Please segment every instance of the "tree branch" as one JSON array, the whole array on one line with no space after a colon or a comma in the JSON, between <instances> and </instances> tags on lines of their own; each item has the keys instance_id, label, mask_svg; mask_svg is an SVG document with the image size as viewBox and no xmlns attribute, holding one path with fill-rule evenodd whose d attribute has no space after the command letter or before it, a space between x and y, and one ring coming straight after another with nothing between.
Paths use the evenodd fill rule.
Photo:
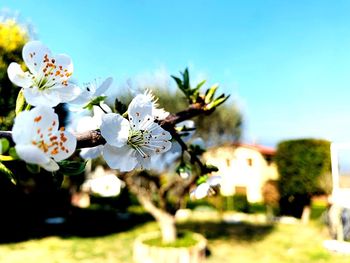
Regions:
<instances>
[{"instance_id":1,"label":"tree branch","mask_svg":"<svg viewBox=\"0 0 350 263\"><path fill-rule=\"evenodd\" d=\"M165 119L159 122L160 126L166 130L172 133L174 126L178 123L192 118L202 114L209 114L212 112L207 110L200 104L192 104L186 110L179 112L175 114L171 114ZM93 130L85 132L79 133L75 133L77 140L77 149L84 148L92 147L104 144L106 143L105 139L102 136L100 130ZM12 131L0 131L0 138L5 138L9 140L11 144L14 144L12 137Z\"/></svg>"}]
</instances>

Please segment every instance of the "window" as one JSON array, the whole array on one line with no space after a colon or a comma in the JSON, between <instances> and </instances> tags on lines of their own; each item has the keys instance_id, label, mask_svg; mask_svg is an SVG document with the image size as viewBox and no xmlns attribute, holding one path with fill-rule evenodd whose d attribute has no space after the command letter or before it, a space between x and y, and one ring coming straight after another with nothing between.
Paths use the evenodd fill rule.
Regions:
<instances>
[{"instance_id":1,"label":"window","mask_svg":"<svg viewBox=\"0 0 350 263\"><path fill-rule=\"evenodd\" d=\"M252 158L248 158L247 161L248 166L252 166L253 165L253 161Z\"/></svg>"}]
</instances>

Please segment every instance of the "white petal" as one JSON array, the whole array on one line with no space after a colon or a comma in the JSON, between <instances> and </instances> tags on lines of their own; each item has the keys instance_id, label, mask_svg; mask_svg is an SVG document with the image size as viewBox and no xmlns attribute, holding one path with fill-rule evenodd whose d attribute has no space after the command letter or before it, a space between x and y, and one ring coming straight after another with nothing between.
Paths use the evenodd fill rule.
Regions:
<instances>
[{"instance_id":1,"label":"white petal","mask_svg":"<svg viewBox=\"0 0 350 263\"><path fill-rule=\"evenodd\" d=\"M171 153L178 154L180 154L182 150L182 148L180 144L176 141L172 142L172 145L170 149L169 149Z\"/></svg>"},{"instance_id":2,"label":"white petal","mask_svg":"<svg viewBox=\"0 0 350 263\"><path fill-rule=\"evenodd\" d=\"M95 119L93 117L89 116L84 116L79 119L76 130L78 132L84 132L86 131L98 129L99 127L98 123L96 123Z\"/></svg>"},{"instance_id":3,"label":"white petal","mask_svg":"<svg viewBox=\"0 0 350 263\"><path fill-rule=\"evenodd\" d=\"M109 144L113 146L120 147L126 144L128 138L130 127L129 122L124 118L121 115L113 113L105 114L102 118L102 123L100 129L101 129L101 133L104 138L107 142Z\"/></svg>"},{"instance_id":4,"label":"white petal","mask_svg":"<svg viewBox=\"0 0 350 263\"><path fill-rule=\"evenodd\" d=\"M73 72L73 64L71 59L68 55L64 54L58 54L53 57L56 67L53 73L57 80L59 80L64 81L69 79Z\"/></svg>"},{"instance_id":5,"label":"white petal","mask_svg":"<svg viewBox=\"0 0 350 263\"><path fill-rule=\"evenodd\" d=\"M58 133L57 134L59 146L57 148L53 148L53 150L50 149L50 154L53 159L58 162L63 160L66 159L73 154L76 148L77 141L75 136L69 132L64 131L63 133L62 131Z\"/></svg>"},{"instance_id":6,"label":"white petal","mask_svg":"<svg viewBox=\"0 0 350 263\"><path fill-rule=\"evenodd\" d=\"M151 128L151 130L150 130L153 137L157 140L171 140L172 137L170 133L162 128L158 124L154 123Z\"/></svg>"},{"instance_id":7,"label":"white petal","mask_svg":"<svg viewBox=\"0 0 350 263\"><path fill-rule=\"evenodd\" d=\"M84 159L94 159L100 156L102 153L103 146L101 145L98 146L89 148L87 148L81 149L80 154L80 156Z\"/></svg>"},{"instance_id":8,"label":"white petal","mask_svg":"<svg viewBox=\"0 0 350 263\"><path fill-rule=\"evenodd\" d=\"M58 130L59 124L58 116L54 111L54 109L48 106L38 106L30 110L32 117L31 121L34 123L34 128L40 128L42 133L46 134L51 132L52 131L54 132Z\"/></svg>"},{"instance_id":9,"label":"white petal","mask_svg":"<svg viewBox=\"0 0 350 263\"><path fill-rule=\"evenodd\" d=\"M218 186L220 186L222 182L222 177L220 176L211 176L207 181L208 184L213 187Z\"/></svg>"},{"instance_id":10,"label":"white petal","mask_svg":"<svg viewBox=\"0 0 350 263\"><path fill-rule=\"evenodd\" d=\"M28 163L37 164L41 165L49 162L50 160L50 158L41 150L37 147L33 145L23 145L17 144L15 147L17 153L19 157L23 160Z\"/></svg>"},{"instance_id":11,"label":"white petal","mask_svg":"<svg viewBox=\"0 0 350 263\"><path fill-rule=\"evenodd\" d=\"M57 97L61 104L62 103L69 102L73 100L79 96L81 92L81 89L77 86L73 84L70 83L66 86L58 85L52 88L50 88L50 96L55 97Z\"/></svg>"},{"instance_id":12,"label":"white petal","mask_svg":"<svg viewBox=\"0 0 350 263\"><path fill-rule=\"evenodd\" d=\"M201 199L207 196L209 192L210 186L208 183L203 183L199 185L190 193L190 195L191 197L197 199Z\"/></svg>"},{"instance_id":13,"label":"white petal","mask_svg":"<svg viewBox=\"0 0 350 263\"><path fill-rule=\"evenodd\" d=\"M31 86L32 84L32 82L30 74L28 72L24 72L21 68L19 64L12 62L9 66L7 70L8 76L11 81L11 82L20 87L26 88Z\"/></svg>"},{"instance_id":14,"label":"white petal","mask_svg":"<svg viewBox=\"0 0 350 263\"><path fill-rule=\"evenodd\" d=\"M126 171L130 171L135 168L136 164L137 166L137 161L135 157L135 151L130 147L126 145L122 147L114 147L108 144L106 144L103 149L103 156L110 168L114 169L118 169L122 172Z\"/></svg>"},{"instance_id":15,"label":"white petal","mask_svg":"<svg viewBox=\"0 0 350 263\"><path fill-rule=\"evenodd\" d=\"M29 144L35 135L36 131L34 129L34 124L32 116L32 113L29 111L22 111L15 119L14 124L12 130L12 137L15 143L18 144Z\"/></svg>"},{"instance_id":16,"label":"white petal","mask_svg":"<svg viewBox=\"0 0 350 263\"><path fill-rule=\"evenodd\" d=\"M152 161L152 157L143 158L141 155L136 155L137 161L137 166L135 167L140 167L142 169L151 169L152 167L153 162Z\"/></svg>"},{"instance_id":17,"label":"white petal","mask_svg":"<svg viewBox=\"0 0 350 263\"><path fill-rule=\"evenodd\" d=\"M25 88L23 91L24 96L28 104L35 106L44 105L52 107L56 106L61 102L59 97L58 97L56 93L51 93L53 92L49 89L43 90L39 90L38 87L34 86L31 88Z\"/></svg>"},{"instance_id":18,"label":"white petal","mask_svg":"<svg viewBox=\"0 0 350 263\"><path fill-rule=\"evenodd\" d=\"M166 111L163 109L161 109L153 108L152 115L153 115L155 119L159 120L163 120L168 117L170 113Z\"/></svg>"},{"instance_id":19,"label":"white petal","mask_svg":"<svg viewBox=\"0 0 350 263\"><path fill-rule=\"evenodd\" d=\"M144 123L147 118L151 117L152 122L153 120L152 113L153 105L152 101L148 98L150 97L142 94L139 94L132 100L128 107L128 114L132 129L139 129L140 125Z\"/></svg>"},{"instance_id":20,"label":"white petal","mask_svg":"<svg viewBox=\"0 0 350 263\"><path fill-rule=\"evenodd\" d=\"M88 103L90 100L91 99L90 92L84 89L80 89L79 94L76 98L70 101L70 104L80 105L84 105Z\"/></svg>"},{"instance_id":21,"label":"white petal","mask_svg":"<svg viewBox=\"0 0 350 263\"><path fill-rule=\"evenodd\" d=\"M39 141L44 140L47 144L50 140L49 136L57 132L58 128L58 116L51 107L44 106L38 106L29 111L22 112L16 117L14 126L13 127L13 138L16 144L30 144L34 141L38 142Z\"/></svg>"},{"instance_id":22,"label":"white petal","mask_svg":"<svg viewBox=\"0 0 350 263\"><path fill-rule=\"evenodd\" d=\"M103 110L99 107L94 105L93 108L93 119L97 126L100 127L102 123L102 117L108 113L112 113L112 110L105 104L100 104L100 105L103 109Z\"/></svg>"},{"instance_id":23,"label":"white petal","mask_svg":"<svg viewBox=\"0 0 350 263\"><path fill-rule=\"evenodd\" d=\"M23 47L22 56L23 54L23 59L25 63L29 69L33 74L38 73L42 68L43 63L44 65L44 58L46 54L49 57L51 57L51 51L44 45L41 42L37 41L30 41Z\"/></svg>"},{"instance_id":24,"label":"white petal","mask_svg":"<svg viewBox=\"0 0 350 263\"><path fill-rule=\"evenodd\" d=\"M49 162L42 164L39 165L42 167L46 170L51 172L59 170L59 166L58 165L55 161L50 158Z\"/></svg>"},{"instance_id":25,"label":"white petal","mask_svg":"<svg viewBox=\"0 0 350 263\"><path fill-rule=\"evenodd\" d=\"M151 145L154 147L155 147L155 152L156 154L160 154L166 152L171 149L172 143L169 141L151 141L150 144Z\"/></svg>"},{"instance_id":26,"label":"white petal","mask_svg":"<svg viewBox=\"0 0 350 263\"><path fill-rule=\"evenodd\" d=\"M102 84L98 86L94 94L95 97L96 95L96 97L101 95L109 88L113 81L113 78L109 77L110 78L105 79Z\"/></svg>"}]
</instances>

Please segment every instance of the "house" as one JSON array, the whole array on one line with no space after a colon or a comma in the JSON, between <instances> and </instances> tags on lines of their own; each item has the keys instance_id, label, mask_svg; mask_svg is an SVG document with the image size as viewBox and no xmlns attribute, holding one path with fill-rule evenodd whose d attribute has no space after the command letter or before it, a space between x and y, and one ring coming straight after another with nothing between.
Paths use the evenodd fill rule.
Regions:
<instances>
[{"instance_id":1,"label":"house","mask_svg":"<svg viewBox=\"0 0 350 263\"><path fill-rule=\"evenodd\" d=\"M213 164L219 168L217 175L222 176L221 195L228 196L236 194L245 194L249 202L259 202L263 201L262 192L262 188L265 182L270 179L277 180L278 178L277 166L273 161L273 157L275 153L275 149L259 145L243 144L228 144L221 146L212 148L207 150L204 157L208 164Z\"/></svg>"}]
</instances>

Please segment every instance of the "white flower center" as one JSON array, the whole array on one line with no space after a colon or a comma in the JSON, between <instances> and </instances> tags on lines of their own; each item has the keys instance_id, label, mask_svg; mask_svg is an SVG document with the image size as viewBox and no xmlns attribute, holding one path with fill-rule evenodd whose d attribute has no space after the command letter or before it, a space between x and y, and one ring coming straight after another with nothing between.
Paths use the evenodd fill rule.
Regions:
<instances>
[{"instance_id":1,"label":"white flower center","mask_svg":"<svg viewBox=\"0 0 350 263\"><path fill-rule=\"evenodd\" d=\"M64 78L68 78L73 74L67 71L69 70L65 69L64 69L62 65L57 65L55 59L51 58L51 60L48 55L46 53L42 62L43 63L41 68L37 76L33 75L32 76L32 80L34 85L38 87L40 91L41 90L49 89L56 85L59 81L61 81L60 85L67 86L68 84L67 80L63 79ZM34 56L36 54L31 52L30 56Z\"/></svg>"},{"instance_id":2,"label":"white flower center","mask_svg":"<svg viewBox=\"0 0 350 263\"><path fill-rule=\"evenodd\" d=\"M68 153L69 151L65 144L67 140L67 139L64 133L64 128L62 127L61 126L59 134L53 134L53 127L57 124L54 120L51 125L47 130L48 131L43 131L39 128L36 130L37 136L31 141L32 145L36 146L45 153L50 155L51 156L57 155L58 154L62 151ZM35 118L34 117L34 122L38 123L42 120L42 116L40 115Z\"/></svg>"},{"instance_id":3,"label":"white flower center","mask_svg":"<svg viewBox=\"0 0 350 263\"><path fill-rule=\"evenodd\" d=\"M150 155L146 153L144 148L150 143L150 139L152 136L149 131L145 130L136 130L130 129L128 138L127 143L129 145L137 151L143 158L147 158L151 156Z\"/></svg>"}]
</instances>

